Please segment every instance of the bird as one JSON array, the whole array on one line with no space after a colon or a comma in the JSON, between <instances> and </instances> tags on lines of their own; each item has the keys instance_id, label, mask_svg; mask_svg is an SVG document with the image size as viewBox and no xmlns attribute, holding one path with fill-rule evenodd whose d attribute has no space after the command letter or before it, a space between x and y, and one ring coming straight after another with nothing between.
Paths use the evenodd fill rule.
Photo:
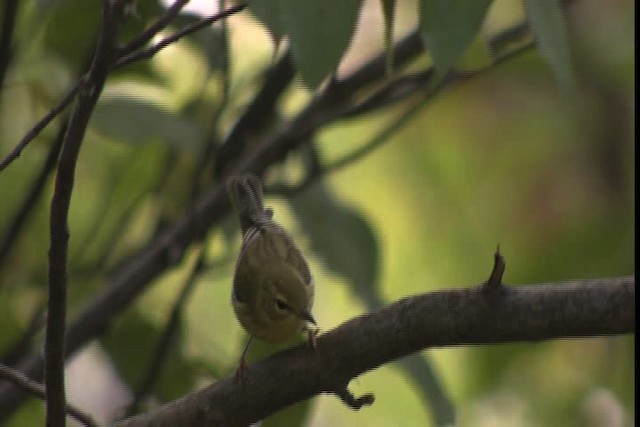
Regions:
<instances>
[{"instance_id":1,"label":"bird","mask_svg":"<svg viewBox=\"0 0 640 427\"><path fill-rule=\"evenodd\" d=\"M309 345L315 350L317 329L315 320L311 312L314 300L314 281L306 259L288 232L273 220L273 209L265 208L261 180L254 174L247 173L229 178L227 185L229 197L237 212L242 233L242 243L236 262L232 284L231 301L237 320L250 336L241 355L236 377L241 379L246 366L245 361L246 355L253 338L276 343L290 340L301 332L307 331Z\"/></svg>"}]
</instances>

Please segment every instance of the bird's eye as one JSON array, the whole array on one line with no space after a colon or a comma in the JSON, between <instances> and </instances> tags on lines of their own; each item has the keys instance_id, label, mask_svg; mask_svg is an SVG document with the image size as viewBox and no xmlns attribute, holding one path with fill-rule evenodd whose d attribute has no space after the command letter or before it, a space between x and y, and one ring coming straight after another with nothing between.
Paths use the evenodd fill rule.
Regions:
<instances>
[{"instance_id":1,"label":"bird's eye","mask_svg":"<svg viewBox=\"0 0 640 427\"><path fill-rule=\"evenodd\" d=\"M281 299L277 298L275 300L275 304L278 309L280 310L284 310L288 308L287 304Z\"/></svg>"}]
</instances>

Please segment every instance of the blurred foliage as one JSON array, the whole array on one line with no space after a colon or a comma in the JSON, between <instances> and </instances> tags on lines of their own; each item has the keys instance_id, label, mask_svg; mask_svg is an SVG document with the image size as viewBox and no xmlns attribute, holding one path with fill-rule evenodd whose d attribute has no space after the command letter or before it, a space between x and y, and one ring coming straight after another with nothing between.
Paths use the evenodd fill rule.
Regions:
<instances>
[{"instance_id":1,"label":"blurred foliage","mask_svg":"<svg viewBox=\"0 0 640 427\"><path fill-rule=\"evenodd\" d=\"M484 13L481 35L490 36L528 15L540 46L479 77L450 87L373 153L290 197L268 196L276 218L291 231L310 258L317 285L315 316L324 331L379 304L438 288L477 285L489 275L494 250L499 243L507 260L506 282L518 284L633 274L634 270L634 2L574 2L566 9L566 28L559 28L553 0L545 8L535 2L495 1L484 11L479 3L473 14L451 16L450 27L462 20L458 39L445 39L444 54L426 60L445 70L485 53L484 39L470 29ZM304 83L316 87L344 54L339 71L354 69L362 60L361 53L381 50L390 25L384 17L395 16L394 37L418 25L417 1L395 1L395 13L383 12L379 0L365 1L351 45L347 46L357 12L334 16L310 9L313 3L280 0L277 5L303 9L299 15L277 15L256 0L251 9L267 26L244 13L169 47L151 60L121 69L108 82L81 151L70 213L70 318L105 285L107 277L170 222L184 214L202 185L211 185L211 170L196 174L209 142L222 140L260 84L259 78L274 56L273 40L289 34ZM598 416L632 425L634 418L634 336L429 350L433 367L454 403L461 426L597 425ZM0 157L8 153L25 132L59 100L88 64L100 14L100 1L30 1L21 2L14 40L15 56L0 90ZM146 403L153 406L234 371L246 337L233 316L229 301L233 261L239 247L237 225L231 218L208 235L206 267L186 305L168 361ZM376 404L354 413L332 396L323 396L280 413L268 425L425 425L432 421L431 409L401 364L390 364L359 378L352 385L354 393L375 392ZM53 182L49 182L0 271L0 358L12 347L46 297L49 205ZM191 250L177 268L167 272L100 339L123 383L133 390L140 384L179 291L194 264ZM0 240L11 222L49 150L62 120L56 119L0 177ZM332 162L362 146L398 117L402 104L329 126L316 135L313 144L321 163ZM295 181L307 170L303 154L294 154L267 174L267 185ZM158 15L158 2L138 2L122 35L127 41ZM28 426L42 421L42 403L30 399L7 425ZM279 101L283 115L296 111L311 93L298 84ZM257 360L278 347L256 342L248 360ZM124 408L96 408L98 419L108 420ZM426 39L442 37L450 28L426 27ZM558 86L572 79L577 83L570 94ZM340 19L340 29L319 40L335 22ZM195 21L195 16L183 15L176 26ZM317 25L306 25L293 17L306 16ZM313 54L320 46L327 47L325 58ZM422 8L443 2L419 1ZM560 45L566 32L568 46ZM569 45L573 64L567 62Z\"/></svg>"}]
</instances>

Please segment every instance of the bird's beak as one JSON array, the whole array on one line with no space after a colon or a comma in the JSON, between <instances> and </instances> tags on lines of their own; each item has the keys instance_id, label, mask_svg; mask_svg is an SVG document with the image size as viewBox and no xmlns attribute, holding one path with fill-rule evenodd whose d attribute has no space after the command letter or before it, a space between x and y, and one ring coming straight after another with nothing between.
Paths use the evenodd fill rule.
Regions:
<instances>
[{"instance_id":1,"label":"bird's beak","mask_svg":"<svg viewBox=\"0 0 640 427\"><path fill-rule=\"evenodd\" d=\"M316 322L312 315L306 310L303 311L299 313L299 315L300 318L309 322L313 324L314 325L316 325Z\"/></svg>"}]
</instances>

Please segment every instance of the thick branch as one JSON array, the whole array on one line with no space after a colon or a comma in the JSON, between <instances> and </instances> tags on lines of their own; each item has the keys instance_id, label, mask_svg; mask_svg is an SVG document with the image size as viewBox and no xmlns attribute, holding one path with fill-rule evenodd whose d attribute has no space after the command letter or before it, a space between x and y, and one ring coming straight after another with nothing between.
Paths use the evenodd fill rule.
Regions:
<instances>
[{"instance_id":1,"label":"thick branch","mask_svg":"<svg viewBox=\"0 0 640 427\"><path fill-rule=\"evenodd\" d=\"M294 403L325 392L344 394L344 385L356 376L399 358L427 348L462 345L544 340L633 333L635 329L635 278L591 280L512 287L507 287L497 296L488 297L481 287L438 291L406 298L375 312L348 321L332 331L317 337L318 350L316 354L303 345L283 351L248 367L241 385L231 376L151 412L124 421L119 426L165 426L184 425L233 426L248 425Z\"/></svg>"}]
</instances>

